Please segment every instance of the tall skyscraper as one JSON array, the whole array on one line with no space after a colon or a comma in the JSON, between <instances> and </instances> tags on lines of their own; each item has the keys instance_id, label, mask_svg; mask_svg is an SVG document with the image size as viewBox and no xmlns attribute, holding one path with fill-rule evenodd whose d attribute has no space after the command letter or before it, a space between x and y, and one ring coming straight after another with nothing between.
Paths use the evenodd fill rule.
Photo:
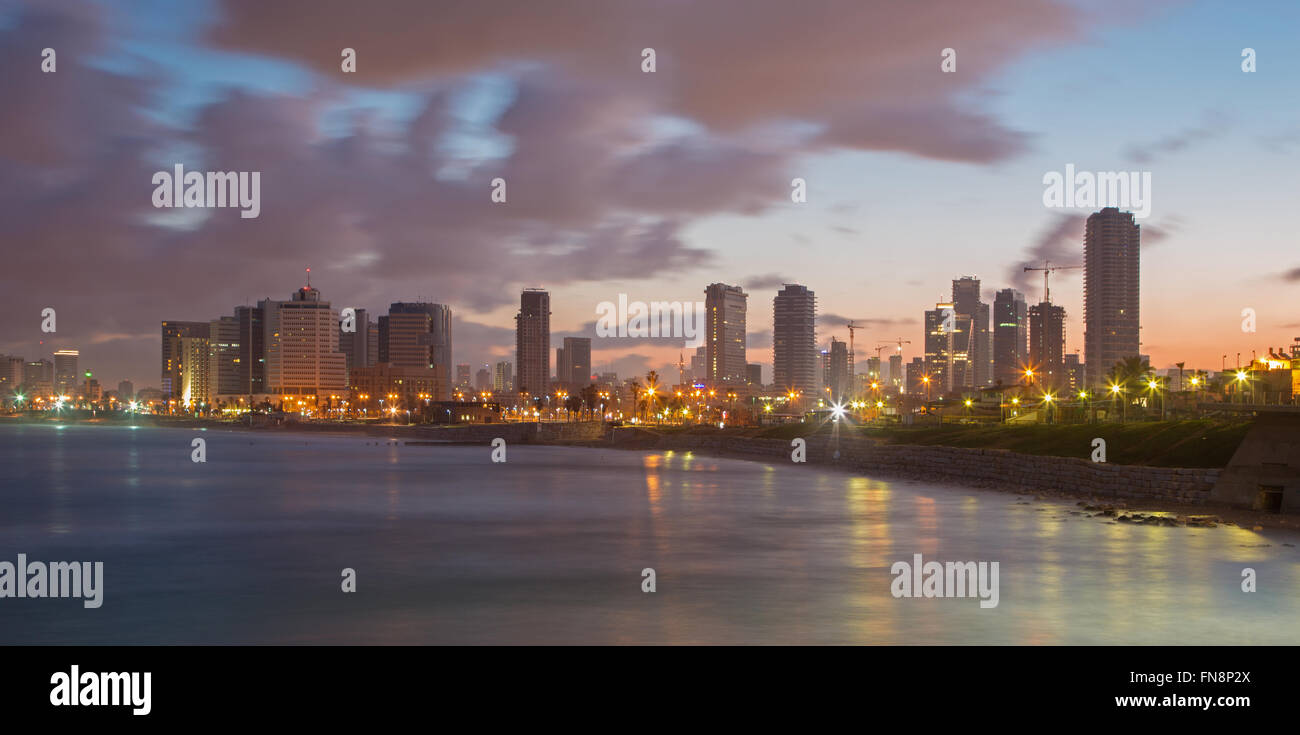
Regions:
<instances>
[{"instance_id":1,"label":"tall skyscraper","mask_svg":"<svg viewBox=\"0 0 1300 735\"><path fill-rule=\"evenodd\" d=\"M117 390L119 400L124 401L132 400L135 396L134 384L128 380L124 380L119 382Z\"/></svg>"},{"instance_id":2,"label":"tall skyscraper","mask_svg":"<svg viewBox=\"0 0 1300 735\"><path fill-rule=\"evenodd\" d=\"M714 384L730 382L745 384L747 375L746 346L746 323L747 295L741 287L715 283L706 287L706 342L707 382Z\"/></svg>"},{"instance_id":3,"label":"tall skyscraper","mask_svg":"<svg viewBox=\"0 0 1300 735\"><path fill-rule=\"evenodd\" d=\"M267 393L313 397L346 390L348 385L344 354L338 351L338 313L330 308L330 302L320 300L320 292L308 284L294 293L289 301L264 300L260 304L264 314L265 378Z\"/></svg>"},{"instance_id":4,"label":"tall skyscraper","mask_svg":"<svg viewBox=\"0 0 1300 735\"><path fill-rule=\"evenodd\" d=\"M241 380L241 351L239 342L240 334L238 317L232 316L223 316L210 322L208 343L209 349L208 382L205 400L209 403L216 403L216 395L237 395L242 393Z\"/></svg>"},{"instance_id":5,"label":"tall skyscraper","mask_svg":"<svg viewBox=\"0 0 1300 735\"><path fill-rule=\"evenodd\" d=\"M830 389L823 397L838 402L846 400L851 390L851 386L849 382L849 360L847 344L832 337L828 354L828 378L826 387Z\"/></svg>"},{"instance_id":6,"label":"tall skyscraper","mask_svg":"<svg viewBox=\"0 0 1300 735\"><path fill-rule=\"evenodd\" d=\"M379 318L379 353L377 362L384 362L394 367L432 369L438 373L438 382L448 391L441 398L445 400L450 397L452 373L451 308L441 304L420 302L396 302L391 304L387 316Z\"/></svg>"},{"instance_id":7,"label":"tall skyscraper","mask_svg":"<svg viewBox=\"0 0 1300 735\"><path fill-rule=\"evenodd\" d=\"M8 393L14 391L23 381L24 366L25 362L22 357L14 356L0 356L0 393Z\"/></svg>"},{"instance_id":8,"label":"tall skyscraper","mask_svg":"<svg viewBox=\"0 0 1300 735\"><path fill-rule=\"evenodd\" d=\"M22 383L27 386L38 395L50 395L54 390L54 367L52 361L42 359L25 363L23 370L23 378Z\"/></svg>"},{"instance_id":9,"label":"tall skyscraper","mask_svg":"<svg viewBox=\"0 0 1300 735\"><path fill-rule=\"evenodd\" d=\"M1044 301L1029 308L1029 362L1034 374L1032 382L1035 387L1051 392L1058 392L1068 387L1068 376L1065 365L1065 322L1066 314L1064 308Z\"/></svg>"},{"instance_id":10,"label":"tall skyscraper","mask_svg":"<svg viewBox=\"0 0 1300 735\"><path fill-rule=\"evenodd\" d=\"M207 339L209 335L210 322L180 321L162 321L161 326L161 376L163 400L184 401L181 372L185 362L182 357L182 338L198 338ZM208 359L205 352L204 358L205 364Z\"/></svg>"},{"instance_id":11,"label":"tall skyscraper","mask_svg":"<svg viewBox=\"0 0 1300 735\"><path fill-rule=\"evenodd\" d=\"M935 398L960 386L953 380L954 366L954 356L959 346L957 342L961 332L961 322L952 303L937 303L934 310L928 310L924 313L925 347L925 372L930 378L930 391Z\"/></svg>"},{"instance_id":12,"label":"tall skyscraper","mask_svg":"<svg viewBox=\"0 0 1300 735\"><path fill-rule=\"evenodd\" d=\"M456 387L463 390L471 388L471 364L456 364Z\"/></svg>"},{"instance_id":13,"label":"tall skyscraper","mask_svg":"<svg viewBox=\"0 0 1300 735\"><path fill-rule=\"evenodd\" d=\"M54 361L55 388L62 393L74 392L80 382L79 365L79 351L66 349L53 352Z\"/></svg>"},{"instance_id":14,"label":"tall skyscraper","mask_svg":"<svg viewBox=\"0 0 1300 735\"><path fill-rule=\"evenodd\" d=\"M812 396L817 391L816 328L816 294L805 286L786 283L773 300L773 381L776 389L784 391L795 390Z\"/></svg>"},{"instance_id":15,"label":"tall skyscraper","mask_svg":"<svg viewBox=\"0 0 1300 735\"><path fill-rule=\"evenodd\" d=\"M955 378L962 387L981 387L991 384L990 363L989 305L981 300L980 280L972 276L964 276L952 282L953 308L970 326L962 337L962 347L967 354L966 359L958 363L959 376Z\"/></svg>"},{"instance_id":16,"label":"tall skyscraper","mask_svg":"<svg viewBox=\"0 0 1300 735\"><path fill-rule=\"evenodd\" d=\"M1027 362L1028 312L1024 295L1015 289L1007 288L998 292L995 298L993 311L994 331L993 337L994 381L999 381L1005 386L1015 385L1021 380L1024 366Z\"/></svg>"},{"instance_id":17,"label":"tall skyscraper","mask_svg":"<svg viewBox=\"0 0 1300 735\"><path fill-rule=\"evenodd\" d=\"M210 338L206 336L185 337L179 338L179 353L178 394L176 398L178 405L185 408L192 408L210 402L211 377L210 372L211 359L210 348Z\"/></svg>"},{"instance_id":18,"label":"tall skyscraper","mask_svg":"<svg viewBox=\"0 0 1300 735\"><path fill-rule=\"evenodd\" d=\"M475 388L476 392L481 392L490 391L492 387L492 375L487 365L485 365L477 371L475 375Z\"/></svg>"},{"instance_id":19,"label":"tall skyscraper","mask_svg":"<svg viewBox=\"0 0 1300 735\"><path fill-rule=\"evenodd\" d=\"M1106 375L1116 363L1140 354L1140 226L1136 224L1132 212L1120 212L1116 207L1108 207L1089 216L1086 225L1084 249L1084 302L1085 342L1084 367L1087 385L1095 387L1103 383Z\"/></svg>"},{"instance_id":20,"label":"tall skyscraper","mask_svg":"<svg viewBox=\"0 0 1300 735\"><path fill-rule=\"evenodd\" d=\"M550 393L550 316L549 293L541 289L525 289L521 294L521 305L516 320L516 356L517 374L515 392L525 391L536 397Z\"/></svg>"},{"instance_id":21,"label":"tall skyscraper","mask_svg":"<svg viewBox=\"0 0 1300 735\"><path fill-rule=\"evenodd\" d=\"M890 355L888 364L889 368L888 380L889 384L897 388L902 388L905 384L905 378L903 364L903 356L900 350Z\"/></svg>"},{"instance_id":22,"label":"tall skyscraper","mask_svg":"<svg viewBox=\"0 0 1300 735\"><path fill-rule=\"evenodd\" d=\"M758 386L762 386L762 365L759 363L751 363L747 365L747 382L751 385Z\"/></svg>"},{"instance_id":23,"label":"tall skyscraper","mask_svg":"<svg viewBox=\"0 0 1300 735\"><path fill-rule=\"evenodd\" d=\"M250 396L265 393L265 336L264 311L261 306L236 306L234 317L238 324L239 350L238 393Z\"/></svg>"}]
</instances>

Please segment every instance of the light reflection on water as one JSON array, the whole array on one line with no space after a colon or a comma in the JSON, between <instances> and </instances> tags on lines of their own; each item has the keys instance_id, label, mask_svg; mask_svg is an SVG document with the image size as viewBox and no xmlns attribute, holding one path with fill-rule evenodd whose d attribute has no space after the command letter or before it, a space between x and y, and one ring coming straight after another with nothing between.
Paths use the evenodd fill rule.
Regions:
<instances>
[{"instance_id":1,"label":"light reflection on water","mask_svg":"<svg viewBox=\"0 0 1300 735\"><path fill-rule=\"evenodd\" d=\"M60 430L44 426L0 426L0 559L105 561L105 606L87 611L75 600L0 599L0 643L894 643L899 644L1300 643L1300 552L1297 535L1226 527L1201 529L1130 526L1084 517L1072 503L1025 501L1016 495L870 478L804 466L722 459L699 454L511 446L504 465L490 462L491 447L405 447L366 438L208 431L206 464L190 462L192 431L71 426ZM1000 605L981 610L976 599L894 599L890 566L917 553L929 561L998 561L1001 574ZM1241 569L1258 571L1259 592L1240 592ZM341 569L356 568L358 593L340 592ZM657 592L641 593L641 569L657 569Z\"/></svg>"}]
</instances>

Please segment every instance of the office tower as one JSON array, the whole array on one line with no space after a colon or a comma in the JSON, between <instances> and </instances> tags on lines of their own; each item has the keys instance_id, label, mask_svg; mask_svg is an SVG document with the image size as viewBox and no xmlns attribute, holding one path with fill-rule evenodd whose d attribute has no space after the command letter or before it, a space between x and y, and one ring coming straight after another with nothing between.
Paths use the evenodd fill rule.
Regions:
<instances>
[{"instance_id":1,"label":"office tower","mask_svg":"<svg viewBox=\"0 0 1300 735\"><path fill-rule=\"evenodd\" d=\"M849 395L851 388L849 381L849 361L847 344L832 337L827 358L828 375L826 387L830 389L823 397L838 402L845 400Z\"/></svg>"},{"instance_id":2,"label":"office tower","mask_svg":"<svg viewBox=\"0 0 1300 735\"><path fill-rule=\"evenodd\" d=\"M368 309L355 309L355 318L353 324L354 331L343 331L344 324L340 321L339 330L339 349L345 356L345 364L348 369L373 366L378 360L377 348L378 342L378 330L376 322L370 320Z\"/></svg>"},{"instance_id":3,"label":"office tower","mask_svg":"<svg viewBox=\"0 0 1300 735\"><path fill-rule=\"evenodd\" d=\"M1064 357L1064 365L1066 380L1066 386L1072 393L1076 393L1084 388L1083 366L1078 353L1067 353ZM1176 386L1177 380L1177 373L1170 382L1170 389L1175 391L1184 389L1180 386Z\"/></svg>"},{"instance_id":4,"label":"office tower","mask_svg":"<svg viewBox=\"0 0 1300 735\"><path fill-rule=\"evenodd\" d=\"M525 289L521 294L520 310L516 317L516 392L526 392L535 397L549 394L550 384L550 338L549 319L550 315L549 292L539 289Z\"/></svg>"},{"instance_id":5,"label":"office tower","mask_svg":"<svg viewBox=\"0 0 1300 735\"><path fill-rule=\"evenodd\" d=\"M707 356L705 346L699 346L691 358L691 377L694 384L703 384L707 378Z\"/></svg>"},{"instance_id":6,"label":"office tower","mask_svg":"<svg viewBox=\"0 0 1300 735\"><path fill-rule=\"evenodd\" d=\"M124 401L129 401L135 398L135 392L133 383L127 379L119 382L117 389L118 399Z\"/></svg>"},{"instance_id":7,"label":"office tower","mask_svg":"<svg viewBox=\"0 0 1300 735\"><path fill-rule=\"evenodd\" d=\"M476 372L475 381L475 388L476 392L484 392L492 390L492 375L486 365Z\"/></svg>"},{"instance_id":8,"label":"office tower","mask_svg":"<svg viewBox=\"0 0 1300 735\"><path fill-rule=\"evenodd\" d=\"M264 310L259 306L236 306L234 316L238 326L238 334L239 348L238 393L250 396L265 393L265 341Z\"/></svg>"},{"instance_id":9,"label":"office tower","mask_svg":"<svg viewBox=\"0 0 1300 735\"><path fill-rule=\"evenodd\" d=\"M1140 229L1131 213L1108 207L1089 216L1086 223L1084 250L1084 321L1085 325L1084 366L1087 385L1095 387L1101 385L1112 367L1126 358L1138 355L1140 342Z\"/></svg>"},{"instance_id":10,"label":"office tower","mask_svg":"<svg viewBox=\"0 0 1300 735\"><path fill-rule=\"evenodd\" d=\"M179 361L177 367L177 391L176 400L179 405L186 408L194 407L202 403L207 403L210 384L210 349L209 336L195 337L185 336L178 339Z\"/></svg>"},{"instance_id":11,"label":"office tower","mask_svg":"<svg viewBox=\"0 0 1300 735\"><path fill-rule=\"evenodd\" d=\"M512 363L505 361L500 361L495 364L493 383L493 390L497 392L505 392L513 390L513 380Z\"/></svg>"},{"instance_id":12,"label":"office tower","mask_svg":"<svg viewBox=\"0 0 1300 735\"><path fill-rule=\"evenodd\" d=\"M773 300L773 375L775 388L782 391L794 390L811 395L817 391L816 308L815 293L804 286L795 284L786 284Z\"/></svg>"},{"instance_id":13,"label":"office tower","mask_svg":"<svg viewBox=\"0 0 1300 735\"><path fill-rule=\"evenodd\" d=\"M346 390L348 385L344 354L338 351L337 312L331 309L329 302L320 300L320 292L308 284L293 294L290 301L263 300L265 360L265 392L278 395L301 396L312 399L318 396Z\"/></svg>"},{"instance_id":14,"label":"office tower","mask_svg":"<svg viewBox=\"0 0 1300 735\"><path fill-rule=\"evenodd\" d=\"M901 350L891 355L889 359L889 373L888 377L890 385L901 389L905 384L905 379L903 365L903 357Z\"/></svg>"},{"instance_id":15,"label":"office tower","mask_svg":"<svg viewBox=\"0 0 1300 735\"><path fill-rule=\"evenodd\" d=\"M471 365L467 364L456 364L456 387L462 390L469 389L471 385Z\"/></svg>"},{"instance_id":16,"label":"office tower","mask_svg":"<svg viewBox=\"0 0 1300 735\"><path fill-rule=\"evenodd\" d=\"M1019 384L1027 361L1028 313L1024 295L1015 289L1007 288L998 292L994 301L994 332L993 336L994 380L1008 386Z\"/></svg>"},{"instance_id":17,"label":"office tower","mask_svg":"<svg viewBox=\"0 0 1300 735\"><path fill-rule=\"evenodd\" d=\"M591 339L566 337L563 341L563 346L557 350L557 380L571 390L578 390L591 384Z\"/></svg>"},{"instance_id":18,"label":"office tower","mask_svg":"<svg viewBox=\"0 0 1300 735\"><path fill-rule=\"evenodd\" d=\"M1044 391L1057 393L1068 386L1068 377L1065 370L1065 308L1044 301L1029 308L1029 362L1034 374L1027 382Z\"/></svg>"},{"instance_id":19,"label":"office tower","mask_svg":"<svg viewBox=\"0 0 1300 735\"><path fill-rule=\"evenodd\" d=\"M762 386L762 367L760 363L752 363L747 365L747 382L751 385L758 386Z\"/></svg>"},{"instance_id":20,"label":"office tower","mask_svg":"<svg viewBox=\"0 0 1300 735\"><path fill-rule=\"evenodd\" d=\"M439 383L445 387L446 393L438 397L444 400L450 397L452 374L452 355L451 310L443 304L419 302L396 302L391 304L387 315L379 318L378 361L394 366L437 370ZM468 385L468 375L463 384Z\"/></svg>"},{"instance_id":21,"label":"office tower","mask_svg":"<svg viewBox=\"0 0 1300 735\"><path fill-rule=\"evenodd\" d=\"M54 391L54 367L52 361L42 359L25 363L23 370L23 376L22 383L37 395L51 395Z\"/></svg>"},{"instance_id":22,"label":"office tower","mask_svg":"<svg viewBox=\"0 0 1300 735\"><path fill-rule=\"evenodd\" d=\"M241 353L239 341L240 335L239 322L236 316L223 316L209 323L209 354L207 403L215 403L216 395L235 395L243 393L241 382Z\"/></svg>"},{"instance_id":23,"label":"office tower","mask_svg":"<svg viewBox=\"0 0 1300 735\"><path fill-rule=\"evenodd\" d=\"M54 377L56 389L61 393L75 392L80 380L78 365L79 359L79 351L66 349L53 352L54 362Z\"/></svg>"},{"instance_id":24,"label":"office tower","mask_svg":"<svg viewBox=\"0 0 1300 735\"><path fill-rule=\"evenodd\" d=\"M969 324L961 338L961 349L967 353L965 359L958 362L959 377L955 378L961 387L978 388L991 384L990 365L989 305L981 300L980 280L972 276L964 276L952 282L953 307L963 322Z\"/></svg>"},{"instance_id":25,"label":"office tower","mask_svg":"<svg viewBox=\"0 0 1300 735\"><path fill-rule=\"evenodd\" d=\"M746 320L747 294L739 287L714 282L705 289L706 327L706 341L707 383L714 384L727 382L744 383L746 378Z\"/></svg>"},{"instance_id":26,"label":"office tower","mask_svg":"<svg viewBox=\"0 0 1300 735\"><path fill-rule=\"evenodd\" d=\"M207 339L209 335L209 322L183 321L162 321L161 326L161 376L163 400L181 401L183 394L181 376L182 365L181 340L187 338L200 338Z\"/></svg>"},{"instance_id":27,"label":"office tower","mask_svg":"<svg viewBox=\"0 0 1300 735\"><path fill-rule=\"evenodd\" d=\"M951 303L937 303L935 310L928 310L924 313L925 347L925 372L930 378L930 391L933 396L940 396L954 389L952 382L954 342L958 335L959 321Z\"/></svg>"},{"instance_id":28,"label":"office tower","mask_svg":"<svg viewBox=\"0 0 1300 735\"><path fill-rule=\"evenodd\" d=\"M25 361L22 357L12 356L0 356L0 392L11 392L23 383Z\"/></svg>"},{"instance_id":29,"label":"office tower","mask_svg":"<svg viewBox=\"0 0 1300 735\"><path fill-rule=\"evenodd\" d=\"M925 391L925 384L923 380L926 374L925 369L925 360L921 357L914 357L906 366L906 377L904 385L904 392L915 394L924 395Z\"/></svg>"}]
</instances>

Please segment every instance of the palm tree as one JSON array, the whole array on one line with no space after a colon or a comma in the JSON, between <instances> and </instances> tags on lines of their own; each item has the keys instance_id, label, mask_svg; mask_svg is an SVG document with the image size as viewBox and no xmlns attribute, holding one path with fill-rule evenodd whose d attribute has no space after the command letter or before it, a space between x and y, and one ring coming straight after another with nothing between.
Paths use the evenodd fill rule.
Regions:
<instances>
[{"instance_id":1,"label":"palm tree","mask_svg":"<svg viewBox=\"0 0 1300 735\"><path fill-rule=\"evenodd\" d=\"M627 382L627 387L632 391L633 401L633 408L634 418L639 417L639 407L643 388L637 379L634 378Z\"/></svg>"},{"instance_id":2,"label":"palm tree","mask_svg":"<svg viewBox=\"0 0 1300 735\"><path fill-rule=\"evenodd\" d=\"M1133 380L1139 380L1149 374L1151 370L1148 361L1139 356L1129 356L1118 362L1111 368L1107 376L1112 384L1124 385Z\"/></svg>"}]
</instances>

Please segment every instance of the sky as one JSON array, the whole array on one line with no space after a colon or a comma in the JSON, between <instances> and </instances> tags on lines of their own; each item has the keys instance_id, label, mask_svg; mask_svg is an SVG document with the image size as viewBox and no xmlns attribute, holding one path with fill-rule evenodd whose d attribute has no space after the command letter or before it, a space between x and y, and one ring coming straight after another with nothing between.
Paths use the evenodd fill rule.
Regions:
<instances>
[{"instance_id":1,"label":"sky","mask_svg":"<svg viewBox=\"0 0 1300 735\"><path fill-rule=\"evenodd\" d=\"M263 298L287 299L311 268L312 284L335 306L384 311L393 300L435 301L453 308L453 360L476 365L513 359L519 289L538 286L551 291L553 346L565 336L593 336L597 305L605 301L701 301L710 282L742 285L748 293L748 356L771 379L771 301L782 283L803 283L818 294L818 343L848 338L845 320L856 319L859 361L882 342L903 338L905 359L922 353L922 312L949 296L953 278L976 275L986 296L1010 286L1040 301L1043 280L1025 264L1082 263L1084 210L1045 207L1043 175L1066 169L1151 173L1151 211L1142 224L1142 350L1155 366L1218 369L1223 358L1290 344L1300 333L1300 248L1296 247L1300 149L1300 5L1289 2L1143 2L782 0L475 2L300 0L0 1L0 256L0 353L35 359L71 347L104 384L158 385L160 321L212 319ZM189 171L260 171L261 215L242 219L236 209L155 209L152 175L180 163ZM595 339L592 367L626 377L653 369L673 377L682 340ZM1083 351L1081 272L1053 276L1051 300L1067 309L1067 350ZM791 201L793 178L807 181L807 202ZM492 179L506 180L506 202L491 202ZM56 332L40 331L46 307L56 309ZM340 69L343 48L356 51L356 72ZM1244 48L1255 49L1256 72L1242 71ZM956 71L942 72L943 49L955 50ZM45 48L55 49L56 71L41 71ZM1242 331L1242 310L1256 313L1256 332ZM655 49L655 72L641 71L645 48Z\"/></svg>"}]
</instances>

